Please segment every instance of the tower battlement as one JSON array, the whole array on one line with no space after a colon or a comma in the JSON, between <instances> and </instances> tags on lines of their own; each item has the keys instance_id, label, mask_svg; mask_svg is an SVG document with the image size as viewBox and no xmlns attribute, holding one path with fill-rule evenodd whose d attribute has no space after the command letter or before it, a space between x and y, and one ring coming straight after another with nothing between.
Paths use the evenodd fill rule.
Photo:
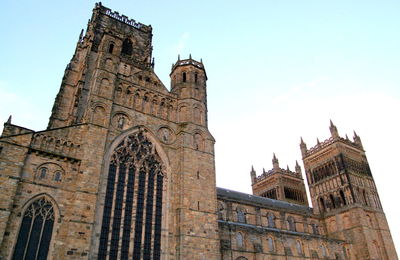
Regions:
<instances>
[{"instance_id":1,"label":"tower battlement","mask_svg":"<svg viewBox=\"0 0 400 260\"><path fill-rule=\"evenodd\" d=\"M192 65L204 71L205 74L205 69L202 61L199 62L193 59L192 60L191 54L188 59L184 59L182 60L178 57L177 63L173 64L172 65L170 76L173 73L176 68L183 66Z\"/></svg>"},{"instance_id":2,"label":"tower battlement","mask_svg":"<svg viewBox=\"0 0 400 260\"><path fill-rule=\"evenodd\" d=\"M360 138L354 130L354 132L353 141L350 140L346 134L345 138L339 136L338 130L331 120L330 123L330 127L331 137L321 142L317 138L317 144L314 146L308 149L306 144L301 137L300 147L302 153L302 157L305 158L325 149L326 148L332 145L332 144L339 143L345 144L363 151L363 146Z\"/></svg>"},{"instance_id":3,"label":"tower battlement","mask_svg":"<svg viewBox=\"0 0 400 260\"><path fill-rule=\"evenodd\" d=\"M95 10L98 9L100 10L100 13L104 14L121 22L131 26L137 29L141 30L145 32L149 32L153 31L151 25L145 25L139 22L137 22L133 19L128 19L130 18L116 11L112 11L111 9L104 6L103 6L101 2L95 4Z\"/></svg>"}]
</instances>

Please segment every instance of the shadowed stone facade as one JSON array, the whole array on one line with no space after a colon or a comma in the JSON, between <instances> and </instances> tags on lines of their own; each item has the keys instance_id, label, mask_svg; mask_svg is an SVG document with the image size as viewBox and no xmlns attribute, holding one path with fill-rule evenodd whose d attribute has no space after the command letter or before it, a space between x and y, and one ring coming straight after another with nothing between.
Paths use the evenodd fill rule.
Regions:
<instances>
[{"instance_id":1,"label":"shadowed stone facade","mask_svg":"<svg viewBox=\"0 0 400 260\"><path fill-rule=\"evenodd\" d=\"M203 63L190 58L176 61L171 70L171 90L167 89L154 72L154 61L152 57L152 28L111 10L97 3L85 32L81 33L71 62L67 65L60 89L55 100L47 130L35 131L12 124L11 118L5 123L0 142L0 259L240 259L398 259L360 139L356 134L353 141L339 137L335 126L331 124L332 138L310 149L302 141L301 148L313 208L309 208L300 166L296 163L295 172L280 168L275 155L273 161L273 169L257 176L255 170L251 172L254 196L216 187L215 182L214 139L207 128L207 112L206 73Z\"/></svg>"}]
</instances>

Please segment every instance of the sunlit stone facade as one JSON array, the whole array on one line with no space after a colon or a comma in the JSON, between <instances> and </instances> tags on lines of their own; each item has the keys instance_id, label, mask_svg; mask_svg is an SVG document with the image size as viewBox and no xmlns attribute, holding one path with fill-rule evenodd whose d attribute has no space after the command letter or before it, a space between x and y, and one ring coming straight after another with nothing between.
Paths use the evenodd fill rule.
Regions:
<instances>
[{"instance_id":1,"label":"sunlit stone facade","mask_svg":"<svg viewBox=\"0 0 400 260\"><path fill-rule=\"evenodd\" d=\"M154 72L154 61L152 57L152 28L104 7L99 3L95 7L86 29L81 34L71 61L67 66L53 108L47 130L35 131L13 124L11 118L5 123L0 142L0 259L279 259L398 259L359 136L352 141L338 137L335 125L331 125L332 138L310 149L302 142L301 147L313 208L309 208L300 166L296 165L295 172L279 167L278 160L274 157L272 170L258 176L253 169L251 173L254 196L215 187L214 139L208 130L206 85L207 77L203 63L190 58L176 61L171 68L171 89L167 89Z\"/></svg>"}]
</instances>

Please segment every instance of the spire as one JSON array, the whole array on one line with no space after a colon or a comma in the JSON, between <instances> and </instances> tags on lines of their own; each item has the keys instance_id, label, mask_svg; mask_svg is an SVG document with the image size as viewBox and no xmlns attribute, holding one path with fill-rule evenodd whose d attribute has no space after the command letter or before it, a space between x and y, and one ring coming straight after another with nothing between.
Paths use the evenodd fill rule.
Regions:
<instances>
[{"instance_id":1,"label":"spire","mask_svg":"<svg viewBox=\"0 0 400 260\"><path fill-rule=\"evenodd\" d=\"M180 61L180 55L178 53L178 61Z\"/></svg>"},{"instance_id":2,"label":"spire","mask_svg":"<svg viewBox=\"0 0 400 260\"><path fill-rule=\"evenodd\" d=\"M10 115L6 123L9 124L11 124L12 119L12 115Z\"/></svg>"},{"instance_id":3,"label":"spire","mask_svg":"<svg viewBox=\"0 0 400 260\"><path fill-rule=\"evenodd\" d=\"M79 40L80 43L83 39L83 36L84 30L83 28L80 33Z\"/></svg>"},{"instance_id":4,"label":"spire","mask_svg":"<svg viewBox=\"0 0 400 260\"><path fill-rule=\"evenodd\" d=\"M288 164L286 170L289 171L290 171Z\"/></svg>"},{"instance_id":5,"label":"spire","mask_svg":"<svg viewBox=\"0 0 400 260\"><path fill-rule=\"evenodd\" d=\"M337 128L333 123L331 119L330 121L330 127L329 127L331 134L332 138L338 138L339 136Z\"/></svg>"},{"instance_id":6,"label":"spire","mask_svg":"<svg viewBox=\"0 0 400 260\"><path fill-rule=\"evenodd\" d=\"M349 140L349 138L347 134L345 136L346 141L347 140Z\"/></svg>"},{"instance_id":7,"label":"spire","mask_svg":"<svg viewBox=\"0 0 400 260\"><path fill-rule=\"evenodd\" d=\"M354 135L353 138L354 143L359 146L363 149L363 147L360 136L358 136L356 132L353 130Z\"/></svg>"},{"instance_id":8,"label":"spire","mask_svg":"<svg viewBox=\"0 0 400 260\"><path fill-rule=\"evenodd\" d=\"M304 142L302 137L301 136L300 149L303 157L305 157L307 152L307 146L305 142Z\"/></svg>"},{"instance_id":9,"label":"spire","mask_svg":"<svg viewBox=\"0 0 400 260\"><path fill-rule=\"evenodd\" d=\"M253 165L252 165L250 173L252 184L255 183L256 179L256 171L254 169Z\"/></svg>"},{"instance_id":10,"label":"spire","mask_svg":"<svg viewBox=\"0 0 400 260\"><path fill-rule=\"evenodd\" d=\"M200 62L202 65L203 63L202 58L201 57Z\"/></svg>"},{"instance_id":11,"label":"spire","mask_svg":"<svg viewBox=\"0 0 400 260\"><path fill-rule=\"evenodd\" d=\"M189 59L192 59L192 57L190 53L189 55Z\"/></svg>"},{"instance_id":12,"label":"spire","mask_svg":"<svg viewBox=\"0 0 400 260\"><path fill-rule=\"evenodd\" d=\"M277 158L276 157L275 153L273 153L273 157L272 162L274 170L275 169L279 169L279 162Z\"/></svg>"},{"instance_id":13,"label":"spire","mask_svg":"<svg viewBox=\"0 0 400 260\"><path fill-rule=\"evenodd\" d=\"M264 167L263 170L263 174L267 173L266 172Z\"/></svg>"},{"instance_id":14,"label":"spire","mask_svg":"<svg viewBox=\"0 0 400 260\"><path fill-rule=\"evenodd\" d=\"M295 171L297 174L301 176L301 169L300 165L299 165L297 160L296 159Z\"/></svg>"},{"instance_id":15,"label":"spire","mask_svg":"<svg viewBox=\"0 0 400 260\"><path fill-rule=\"evenodd\" d=\"M318 137L317 140L317 144L320 145L320 142Z\"/></svg>"}]
</instances>

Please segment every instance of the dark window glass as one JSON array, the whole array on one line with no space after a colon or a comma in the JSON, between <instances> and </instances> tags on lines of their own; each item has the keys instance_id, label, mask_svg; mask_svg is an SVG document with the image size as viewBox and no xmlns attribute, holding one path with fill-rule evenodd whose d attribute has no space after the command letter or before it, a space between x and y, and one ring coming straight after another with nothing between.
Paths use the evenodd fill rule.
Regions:
<instances>
[{"instance_id":1,"label":"dark window glass","mask_svg":"<svg viewBox=\"0 0 400 260\"><path fill-rule=\"evenodd\" d=\"M132 43L130 39L125 39L122 46L122 54L128 55L132 55L132 49L133 51Z\"/></svg>"},{"instance_id":2,"label":"dark window glass","mask_svg":"<svg viewBox=\"0 0 400 260\"><path fill-rule=\"evenodd\" d=\"M113 53L114 45L112 42L109 46L108 51L108 53L112 54Z\"/></svg>"},{"instance_id":3,"label":"dark window glass","mask_svg":"<svg viewBox=\"0 0 400 260\"><path fill-rule=\"evenodd\" d=\"M112 155L105 197L103 216L102 228L100 236L100 241L98 259L128 259L131 253L133 259L160 259L162 204L162 192L163 186L160 160L151 142L140 131L139 133L126 137L115 149ZM135 188L135 183L137 179L137 188Z\"/></svg>"},{"instance_id":4,"label":"dark window glass","mask_svg":"<svg viewBox=\"0 0 400 260\"><path fill-rule=\"evenodd\" d=\"M185 82L186 82L186 72L183 72L182 75L182 81Z\"/></svg>"},{"instance_id":5,"label":"dark window glass","mask_svg":"<svg viewBox=\"0 0 400 260\"><path fill-rule=\"evenodd\" d=\"M40 198L32 203L26 210L23 217L12 260L18 260L22 259L26 260L31 259L43 260L47 259L48 252L54 223L54 212L52 204L44 198Z\"/></svg>"}]
</instances>

